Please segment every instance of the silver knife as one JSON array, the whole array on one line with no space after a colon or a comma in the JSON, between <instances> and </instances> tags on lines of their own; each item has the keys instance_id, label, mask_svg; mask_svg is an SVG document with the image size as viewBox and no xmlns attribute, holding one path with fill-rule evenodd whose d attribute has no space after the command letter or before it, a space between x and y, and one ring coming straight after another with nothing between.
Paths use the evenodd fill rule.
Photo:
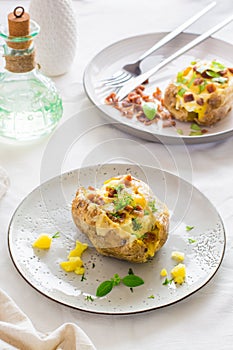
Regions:
<instances>
[{"instance_id":1,"label":"silver knife","mask_svg":"<svg viewBox=\"0 0 233 350\"><path fill-rule=\"evenodd\" d=\"M192 48L196 46L202 42L216 32L228 24L233 20L233 13L232 15L228 17L224 20L204 33L193 40L180 49L178 50L170 56L165 59L154 67L146 72L136 77L131 79L130 81L126 82L118 92L117 95L118 100L120 101L125 97L134 89L138 86L140 85L162 68L172 61L180 56Z\"/></svg>"}]
</instances>

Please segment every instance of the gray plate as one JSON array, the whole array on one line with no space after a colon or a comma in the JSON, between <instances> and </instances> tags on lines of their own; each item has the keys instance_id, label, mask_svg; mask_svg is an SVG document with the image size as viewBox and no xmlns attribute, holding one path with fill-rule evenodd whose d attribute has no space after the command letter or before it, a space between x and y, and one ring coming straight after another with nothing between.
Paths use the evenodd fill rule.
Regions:
<instances>
[{"instance_id":1,"label":"gray plate","mask_svg":"<svg viewBox=\"0 0 233 350\"><path fill-rule=\"evenodd\" d=\"M49 180L37 188L27 196L19 206L13 216L9 227L8 242L11 257L18 271L31 286L44 295L58 302L76 309L103 314L132 314L161 308L177 302L196 292L206 284L214 275L220 266L225 251L225 233L222 221L216 210L206 197L189 183L176 176L164 171L150 167L127 164L107 164L99 166L93 166L75 170ZM169 238L164 246L150 262L142 264L135 264L99 255L85 236L74 225L71 216L71 203L79 186L99 186L107 179L116 175L130 173L147 183L161 200L167 204L171 215ZM122 277L127 275L129 268L144 279L145 284L134 289L133 293L126 287L122 285L115 287L110 294L102 298L95 297L96 288L102 281L112 278L115 272ZM68 253L74 248L76 239L89 243L89 247L82 256L86 270L85 275L86 279L81 282L81 277L72 272L66 274L60 267L59 262L66 260ZM184 253L187 275L185 283L179 286L174 284L162 285L165 279L160 276L161 269L166 268L170 279L170 271L176 264L171 258L172 251L180 251ZM53 240L50 250L46 251L32 248L32 243L42 233L53 235L56 231L60 231L61 237ZM187 225L195 227L189 232L185 231ZM191 244L189 238L195 240ZM92 302L87 296L92 296Z\"/></svg>"},{"instance_id":2,"label":"gray plate","mask_svg":"<svg viewBox=\"0 0 233 350\"><path fill-rule=\"evenodd\" d=\"M119 112L110 106L104 105L104 99L111 91L103 88L100 84L101 79L111 76L115 72L119 70L124 64L136 60L139 56L167 33L152 33L124 39L109 46L96 55L88 65L85 71L84 78L84 87L89 98L107 120L114 122L115 126L129 133L147 140L170 144L175 144L184 142L188 144L205 143L217 141L225 139L233 134L233 112L230 112L226 118L208 129L208 133L201 136L189 136L190 127L190 123L177 122L176 128L162 128L155 125L150 126L146 126L134 119L130 120L121 116ZM233 46L223 41L212 38L208 38L205 42L194 48L161 70L150 79L150 84L146 87L149 93L153 91L157 85L163 90L181 69L187 66L193 59L219 60L229 66L233 66L232 60L233 54ZM194 39L197 36L193 34L182 33L171 42L164 47L160 49L153 55L144 60L141 66L142 70L146 71L154 66L159 57L166 57L182 46ZM183 129L184 135L180 136L175 129Z\"/></svg>"}]
</instances>

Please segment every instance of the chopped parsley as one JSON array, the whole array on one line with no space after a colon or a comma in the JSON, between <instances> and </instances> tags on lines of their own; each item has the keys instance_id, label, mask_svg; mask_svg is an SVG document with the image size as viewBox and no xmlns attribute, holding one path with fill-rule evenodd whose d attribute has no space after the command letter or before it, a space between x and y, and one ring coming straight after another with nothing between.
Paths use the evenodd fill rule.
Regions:
<instances>
[{"instance_id":1,"label":"chopped parsley","mask_svg":"<svg viewBox=\"0 0 233 350\"><path fill-rule=\"evenodd\" d=\"M152 212L156 212L157 210L157 208L155 206L155 200L148 202L148 205L152 211Z\"/></svg>"},{"instance_id":2,"label":"chopped parsley","mask_svg":"<svg viewBox=\"0 0 233 350\"><path fill-rule=\"evenodd\" d=\"M178 92L177 94L182 97L185 93L187 90L183 88L181 88Z\"/></svg>"},{"instance_id":3,"label":"chopped parsley","mask_svg":"<svg viewBox=\"0 0 233 350\"><path fill-rule=\"evenodd\" d=\"M93 302L94 300L94 299L91 295L87 295L85 298L86 301L90 301Z\"/></svg>"},{"instance_id":4,"label":"chopped parsley","mask_svg":"<svg viewBox=\"0 0 233 350\"><path fill-rule=\"evenodd\" d=\"M186 227L186 231L190 231L195 228L193 227L195 226L189 226L187 225Z\"/></svg>"},{"instance_id":5,"label":"chopped parsley","mask_svg":"<svg viewBox=\"0 0 233 350\"><path fill-rule=\"evenodd\" d=\"M114 203L114 207L116 212L122 210L128 205L130 205L133 201L133 200L132 196L127 193L124 193L122 196L117 198L113 203Z\"/></svg>"},{"instance_id":6,"label":"chopped parsley","mask_svg":"<svg viewBox=\"0 0 233 350\"><path fill-rule=\"evenodd\" d=\"M188 238L188 242L191 244L196 242L196 240L191 238Z\"/></svg>"},{"instance_id":7,"label":"chopped parsley","mask_svg":"<svg viewBox=\"0 0 233 350\"><path fill-rule=\"evenodd\" d=\"M134 231L138 231L142 228L142 224L139 222L137 218L132 218L132 223L133 229Z\"/></svg>"},{"instance_id":8,"label":"chopped parsley","mask_svg":"<svg viewBox=\"0 0 233 350\"><path fill-rule=\"evenodd\" d=\"M163 283L163 285L166 285L171 284L173 280L171 279L166 278Z\"/></svg>"},{"instance_id":9,"label":"chopped parsley","mask_svg":"<svg viewBox=\"0 0 233 350\"><path fill-rule=\"evenodd\" d=\"M148 299L154 299L155 297L153 294L149 296L148 295Z\"/></svg>"}]
</instances>

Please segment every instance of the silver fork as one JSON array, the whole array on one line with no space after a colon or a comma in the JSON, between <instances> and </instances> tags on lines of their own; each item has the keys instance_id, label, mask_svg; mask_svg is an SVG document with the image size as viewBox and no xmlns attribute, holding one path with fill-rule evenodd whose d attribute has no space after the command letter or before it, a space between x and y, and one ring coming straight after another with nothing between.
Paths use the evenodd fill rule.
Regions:
<instances>
[{"instance_id":1,"label":"silver fork","mask_svg":"<svg viewBox=\"0 0 233 350\"><path fill-rule=\"evenodd\" d=\"M124 65L121 69L108 78L101 80L102 85L113 88L117 88L121 87L124 83L132 78L137 76L142 73L140 67L141 62L147 57L164 45L170 41L196 21L216 5L216 1L212 2L199 12L190 18L174 30L168 34L148 50L140 56L138 60L135 62ZM160 60L161 61L162 56L159 56Z\"/></svg>"}]
</instances>

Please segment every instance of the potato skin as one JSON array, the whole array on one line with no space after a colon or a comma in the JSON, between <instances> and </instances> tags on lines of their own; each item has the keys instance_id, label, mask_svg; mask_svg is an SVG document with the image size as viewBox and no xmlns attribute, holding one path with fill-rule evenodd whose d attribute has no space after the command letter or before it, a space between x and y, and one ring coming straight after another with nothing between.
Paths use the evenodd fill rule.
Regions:
<instances>
[{"instance_id":1,"label":"potato skin","mask_svg":"<svg viewBox=\"0 0 233 350\"><path fill-rule=\"evenodd\" d=\"M186 122L189 121L194 121L201 125L206 126L210 126L216 123L225 118L232 108L233 94L233 86L230 86L223 90L222 90L221 94L218 92L213 92L210 96L207 102L207 107L205 112L204 117L201 122L196 116L192 120L188 111L183 107L176 109L176 100L178 89L174 83L170 83L165 91L164 98L164 104L165 106L175 119Z\"/></svg>"},{"instance_id":2,"label":"potato skin","mask_svg":"<svg viewBox=\"0 0 233 350\"><path fill-rule=\"evenodd\" d=\"M79 229L88 237L98 252L103 255L138 263L143 263L147 261L163 246L167 239L168 235L169 217L169 213L165 204L162 211L158 216L156 233L149 232L144 235L144 238L131 240L130 233L128 237L122 237L118 228L116 225L108 220L104 221L104 235L99 232L96 226L96 222L101 215L105 215L105 212L100 207L89 200L86 196L86 190L81 187L77 192L72 204L72 214L74 222ZM150 251L151 243L153 246L153 255Z\"/></svg>"}]
</instances>

